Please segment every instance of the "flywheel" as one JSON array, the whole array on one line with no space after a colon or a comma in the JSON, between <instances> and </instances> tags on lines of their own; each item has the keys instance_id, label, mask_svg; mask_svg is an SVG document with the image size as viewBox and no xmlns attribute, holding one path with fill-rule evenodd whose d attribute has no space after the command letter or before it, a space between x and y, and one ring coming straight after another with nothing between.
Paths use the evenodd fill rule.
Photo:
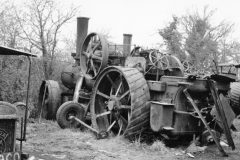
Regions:
<instances>
[{"instance_id":1,"label":"flywheel","mask_svg":"<svg viewBox=\"0 0 240 160\"><path fill-rule=\"evenodd\" d=\"M142 73L140 73L137 69L133 68L115 67L108 67L101 73L95 83L93 91L93 95L90 107L92 122L93 127L100 132L109 132L113 133L117 135L123 135L127 137L131 137L140 134L141 132L149 127L150 111L150 105L148 101L150 97L149 89L146 81Z\"/></svg>"},{"instance_id":2,"label":"flywheel","mask_svg":"<svg viewBox=\"0 0 240 160\"><path fill-rule=\"evenodd\" d=\"M103 70L106 66L108 62L108 44L106 39L103 35L95 33L90 33L85 39L83 45L81 49L80 60L80 64L81 70L85 77L89 79L94 79L97 77L101 70Z\"/></svg>"}]
</instances>

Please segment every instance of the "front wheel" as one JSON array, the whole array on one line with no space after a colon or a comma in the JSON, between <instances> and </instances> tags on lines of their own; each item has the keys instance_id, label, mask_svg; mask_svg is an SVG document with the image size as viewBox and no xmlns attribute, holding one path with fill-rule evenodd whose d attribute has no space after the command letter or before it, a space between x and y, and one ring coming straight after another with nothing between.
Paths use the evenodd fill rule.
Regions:
<instances>
[{"instance_id":1,"label":"front wheel","mask_svg":"<svg viewBox=\"0 0 240 160\"><path fill-rule=\"evenodd\" d=\"M63 103L59 108L57 112L56 119L57 117L57 122L61 128L65 129L66 128L77 128L81 126L79 123L72 119L70 119L70 116L74 116L81 120L85 119L84 118L85 109L84 108L81 104L71 101L70 101Z\"/></svg>"}]
</instances>

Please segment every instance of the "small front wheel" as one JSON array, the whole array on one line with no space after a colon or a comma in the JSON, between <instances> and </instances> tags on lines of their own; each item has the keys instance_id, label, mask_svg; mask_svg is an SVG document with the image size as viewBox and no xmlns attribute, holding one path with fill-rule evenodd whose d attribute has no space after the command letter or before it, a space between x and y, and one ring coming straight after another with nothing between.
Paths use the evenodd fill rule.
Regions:
<instances>
[{"instance_id":1,"label":"small front wheel","mask_svg":"<svg viewBox=\"0 0 240 160\"><path fill-rule=\"evenodd\" d=\"M64 129L65 128L77 128L81 126L79 123L72 119L70 119L70 116L74 116L81 120L85 119L84 118L85 109L84 108L80 103L77 103L72 101L68 101L68 102L63 103L59 108L56 115L57 121L60 127Z\"/></svg>"}]
</instances>

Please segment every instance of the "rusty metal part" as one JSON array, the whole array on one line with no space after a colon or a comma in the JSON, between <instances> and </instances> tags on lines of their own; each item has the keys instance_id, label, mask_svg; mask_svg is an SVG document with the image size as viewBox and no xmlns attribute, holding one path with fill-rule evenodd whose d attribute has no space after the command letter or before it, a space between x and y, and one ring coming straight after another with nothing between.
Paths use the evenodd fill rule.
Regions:
<instances>
[{"instance_id":1,"label":"rusty metal part","mask_svg":"<svg viewBox=\"0 0 240 160\"><path fill-rule=\"evenodd\" d=\"M70 89L74 89L77 81L78 79L81 75L81 71L80 66L73 64L75 65L70 64L72 65L69 65L63 69L63 71L61 73L61 78L62 84L66 87Z\"/></svg>"},{"instance_id":2,"label":"rusty metal part","mask_svg":"<svg viewBox=\"0 0 240 160\"><path fill-rule=\"evenodd\" d=\"M143 57L133 57L129 56L125 59L125 63L124 66L130 68L137 68L140 72L144 73L146 69L146 59Z\"/></svg>"},{"instance_id":3,"label":"rusty metal part","mask_svg":"<svg viewBox=\"0 0 240 160\"><path fill-rule=\"evenodd\" d=\"M82 87L83 82L84 78L83 76L80 76L77 81L76 84L73 97L73 102L76 102L77 103L79 98L80 92L80 90Z\"/></svg>"},{"instance_id":4,"label":"rusty metal part","mask_svg":"<svg viewBox=\"0 0 240 160\"><path fill-rule=\"evenodd\" d=\"M90 110L92 117L92 126L100 132L109 131L119 135L122 134L126 136L132 136L142 133L140 132L149 127L149 118L150 106L147 101L150 99L149 89L146 81L142 74L138 70L134 68L114 67L107 67L101 74L96 81L93 91L92 102L91 100Z\"/></svg>"},{"instance_id":5,"label":"rusty metal part","mask_svg":"<svg viewBox=\"0 0 240 160\"><path fill-rule=\"evenodd\" d=\"M96 33L90 33L85 39L81 50L80 61L81 70L84 75L87 79L94 79L97 77L101 70L105 68L108 62L108 56L109 54L108 49L108 45L107 41L103 35Z\"/></svg>"},{"instance_id":6,"label":"rusty metal part","mask_svg":"<svg viewBox=\"0 0 240 160\"><path fill-rule=\"evenodd\" d=\"M210 80L208 80L209 87L214 101L216 107L217 113L221 121L224 133L228 142L229 146L231 146L232 150L236 149L235 148L235 145L232 138L230 130L230 126L228 126L227 120L224 109L223 104L224 103L229 103L225 101L220 99L222 95L220 93L220 97L219 98L218 92L214 83L214 81Z\"/></svg>"},{"instance_id":7,"label":"rusty metal part","mask_svg":"<svg viewBox=\"0 0 240 160\"><path fill-rule=\"evenodd\" d=\"M219 95L220 101L222 104L224 113L226 116L227 124L229 127L230 128L232 124L234 119L235 119L235 115L232 109L231 108L231 107L227 98L222 95L224 94L221 94ZM215 119L218 124L222 129L224 128L218 113L216 109L216 106L214 106L211 111L211 114Z\"/></svg>"},{"instance_id":8,"label":"rusty metal part","mask_svg":"<svg viewBox=\"0 0 240 160\"><path fill-rule=\"evenodd\" d=\"M163 129L168 130L174 130L174 128L172 128L173 114L174 114L173 109L174 111L174 104L162 102L155 101L151 101L150 114L150 125L152 130L156 132L158 132Z\"/></svg>"},{"instance_id":9,"label":"rusty metal part","mask_svg":"<svg viewBox=\"0 0 240 160\"><path fill-rule=\"evenodd\" d=\"M197 106L194 102L187 90L186 88L183 92L194 108L198 114L205 126L212 137L217 146L219 150L222 154L223 156L227 156L227 154L223 149L218 140L216 136L212 131L208 124L207 123L205 119L201 113Z\"/></svg>"},{"instance_id":10,"label":"rusty metal part","mask_svg":"<svg viewBox=\"0 0 240 160\"><path fill-rule=\"evenodd\" d=\"M231 106L234 111L234 112L236 115L240 115L240 82L233 82L232 84L231 82L230 89L231 87L230 94L230 98Z\"/></svg>"},{"instance_id":11,"label":"rusty metal part","mask_svg":"<svg viewBox=\"0 0 240 160\"><path fill-rule=\"evenodd\" d=\"M78 122L82 125L94 132L96 133L100 133L98 131L87 124L85 122L74 116L70 116L69 119L72 120L73 119Z\"/></svg>"},{"instance_id":12,"label":"rusty metal part","mask_svg":"<svg viewBox=\"0 0 240 160\"><path fill-rule=\"evenodd\" d=\"M184 68L184 72L185 72L189 73L190 71L191 66L190 62L186 61L185 61L182 63Z\"/></svg>"},{"instance_id":13,"label":"rusty metal part","mask_svg":"<svg viewBox=\"0 0 240 160\"><path fill-rule=\"evenodd\" d=\"M56 113L61 102L61 90L59 85L57 81L49 80L47 80L42 82L39 93L38 106L39 110L42 110L42 115L41 113L42 118L51 119L56 119Z\"/></svg>"},{"instance_id":14,"label":"rusty metal part","mask_svg":"<svg viewBox=\"0 0 240 160\"><path fill-rule=\"evenodd\" d=\"M139 47L141 46L138 46L134 47L130 54L132 56L140 56L140 52L143 51L143 48Z\"/></svg>"},{"instance_id":15,"label":"rusty metal part","mask_svg":"<svg viewBox=\"0 0 240 160\"><path fill-rule=\"evenodd\" d=\"M61 128L72 128L70 127L76 128L80 127L79 123L76 122L69 118L72 116L74 116L83 121L85 120L84 113L85 115L85 109L83 105L79 103L71 101L69 101L64 103L59 107L59 108L57 112L56 117L58 123Z\"/></svg>"},{"instance_id":16,"label":"rusty metal part","mask_svg":"<svg viewBox=\"0 0 240 160\"><path fill-rule=\"evenodd\" d=\"M169 67L169 62L167 56L163 54L156 50L152 50L149 55L149 59L153 66L159 69L164 70L168 69L170 66Z\"/></svg>"},{"instance_id":17,"label":"rusty metal part","mask_svg":"<svg viewBox=\"0 0 240 160\"><path fill-rule=\"evenodd\" d=\"M202 136L201 141L201 142L203 145L207 145L213 143L214 141L213 137L211 135L208 130L206 130L202 133L201 138ZM221 134L217 131L212 129L211 132L214 134L218 141L220 141Z\"/></svg>"},{"instance_id":18,"label":"rusty metal part","mask_svg":"<svg viewBox=\"0 0 240 160\"><path fill-rule=\"evenodd\" d=\"M195 70L194 65L190 62L186 60L182 62L182 64L184 68L184 72L187 73L193 73Z\"/></svg>"}]
</instances>

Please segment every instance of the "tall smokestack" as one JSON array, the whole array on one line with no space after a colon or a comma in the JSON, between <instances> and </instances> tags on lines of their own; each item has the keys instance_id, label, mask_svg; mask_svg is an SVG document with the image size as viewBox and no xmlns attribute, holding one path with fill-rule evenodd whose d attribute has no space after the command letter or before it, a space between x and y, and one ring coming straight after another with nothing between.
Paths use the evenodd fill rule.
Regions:
<instances>
[{"instance_id":1,"label":"tall smokestack","mask_svg":"<svg viewBox=\"0 0 240 160\"><path fill-rule=\"evenodd\" d=\"M123 52L124 56L129 56L131 51L131 44L132 38L132 34L123 34Z\"/></svg>"},{"instance_id":2,"label":"tall smokestack","mask_svg":"<svg viewBox=\"0 0 240 160\"><path fill-rule=\"evenodd\" d=\"M75 60L79 61L80 59L80 53L84 40L87 35L88 31L88 24L89 18L85 17L78 17L77 20L77 36L76 49L76 53Z\"/></svg>"}]
</instances>

